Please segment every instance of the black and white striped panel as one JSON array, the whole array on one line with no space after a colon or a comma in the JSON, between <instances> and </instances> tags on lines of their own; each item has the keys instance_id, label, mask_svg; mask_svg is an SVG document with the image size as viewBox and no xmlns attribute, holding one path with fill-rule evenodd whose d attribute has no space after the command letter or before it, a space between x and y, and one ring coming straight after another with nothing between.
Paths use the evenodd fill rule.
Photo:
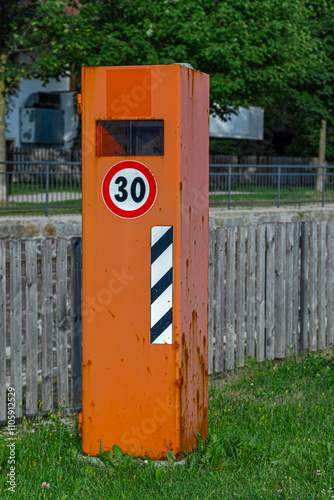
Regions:
<instances>
[{"instance_id":1,"label":"black and white striped panel","mask_svg":"<svg viewBox=\"0 0 334 500\"><path fill-rule=\"evenodd\" d=\"M173 340L173 226L154 226L151 230L151 276L150 335L150 344L172 344Z\"/></svg>"}]
</instances>

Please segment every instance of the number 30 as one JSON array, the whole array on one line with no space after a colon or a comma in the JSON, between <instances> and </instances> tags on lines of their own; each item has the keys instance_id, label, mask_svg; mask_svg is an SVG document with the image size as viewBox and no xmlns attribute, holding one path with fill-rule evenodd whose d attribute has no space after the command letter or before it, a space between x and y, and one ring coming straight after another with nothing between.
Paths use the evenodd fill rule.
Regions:
<instances>
[{"instance_id":1,"label":"number 30","mask_svg":"<svg viewBox=\"0 0 334 500\"><path fill-rule=\"evenodd\" d=\"M131 182L130 193L131 197L135 203L139 203L143 200L145 196L146 188L145 184L142 178L137 177ZM118 194L115 195L115 199L119 202L123 202L127 200L129 194L126 188L128 183L127 179L123 176L119 176L115 181L115 184L119 185L118 190Z\"/></svg>"}]
</instances>

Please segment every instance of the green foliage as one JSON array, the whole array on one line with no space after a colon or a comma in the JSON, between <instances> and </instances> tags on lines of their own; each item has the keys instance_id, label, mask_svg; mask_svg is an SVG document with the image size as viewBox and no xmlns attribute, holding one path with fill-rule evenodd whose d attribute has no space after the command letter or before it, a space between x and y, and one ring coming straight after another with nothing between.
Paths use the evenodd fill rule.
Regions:
<instances>
[{"instance_id":1,"label":"green foliage","mask_svg":"<svg viewBox=\"0 0 334 500\"><path fill-rule=\"evenodd\" d=\"M210 74L211 84L210 91L211 109L222 116L230 115L232 107L256 105L265 108L267 132L264 143L241 144L222 142L213 144L212 152L243 155L248 154L274 154L280 147L273 143L272 134L283 134L289 138L283 146L284 155L317 156L320 119L328 119L328 160L334 160L333 118L334 78L333 63L334 57L334 4L320 0L225 0L218 2L214 0L163 0L158 2L151 0L82 0L78 10L76 0L48 0L44 2L32 0L10 2L3 0L0 5L0 77L5 80L6 90L15 89L22 77L38 77L45 80L75 73L80 81L81 66L163 64L178 62L188 62L195 68ZM271 126L280 111L289 108L289 117L279 127ZM18 64L18 54L26 54L28 59Z\"/></svg>"},{"instance_id":2,"label":"green foliage","mask_svg":"<svg viewBox=\"0 0 334 500\"><path fill-rule=\"evenodd\" d=\"M314 0L305 2L309 12L308 20L312 38L318 42L318 57L315 64L310 68L306 77L291 81L291 89L290 100L294 102L296 110L295 116L290 125L294 130L294 137L286 154L294 154L302 152L303 156L318 156L320 120L324 118L328 120L327 141L327 159L330 163L334 163L334 138L333 134L334 128L333 112L334 102L334 40L333 36L334 14L334 3L321 0Z\"/></svg>"},{"instance_id":3,"label":"green foliage","mask_svg":"<svg viewBox=\"0 0 334 500\"><path fill-rule=\"evenodd\" d=\"M1 22L0 31L0 76L5 82L5 91L15 90L21 78L40 78L46 81L52 77L58 78L69 73L68 62L66 58L66 49L71 33L71 26L75 16L67 16L66 9L68 2L64 0L49 0L42 2L35 0L20 1L16 0L12 2L2 1L0 5Z\"/></svg>"},{"instance_id":4,"label":"green foliage","mask_svg":"<svg viewBox=\"0 0 334 500\"><path fill-rule=\"evenodd\" d=\"M112 450L104 451L101 445L101 452L99 456L102 460L110 465L115 469L117 469L120 473L130 469L134 460L132 455L127 454L123 453L122 449L118 445L113 445Z\"/></svg>"},{"instance_id":5,"label":"green foliage","mask_svg":"<svg viewBox=\"0 0 334 500\"><path fill-rule=\"evenodd\" d=\"M224 2L191 0L185 3L180 1L168 1L157 2L138 0L122 0L111 6L109 0L84 2L76 22L72 47L71 62L77 66L88 65L163 64L178 62L188 62L195 68L211 74L211 104L219 104L224 113L230 113L230 106L262 105L266 107L276 102L278 95L286 94L289 88L287 79L306 75L316 47L311 35L310 28L306 22L307 12L299 0L280 2L276 0Z\"/></svg>"},{"instance_id":6,"label":"green foliage","mask_svg":"<svg viewBox=\"0 0 334 500\"><path fill-rule=\"evenodd\" d=\"M333 7L320 0L314 2L266 0L239 0L235 1L191 0L185 3L178 0L155 2L151 0L121 0L111 6L109 0L84 2L72 31L73 39L67 46L67 58L78 75L81 66L148 64L165 64L177 62L188 62L195 68L210 74L210 94L211 110L222 116L230 115L232 107L255 105L263 107L266 113L266 127L265 142L235 142L217 141L211 144L211 152L242 155L253 154L277 154L277 145L273 143L273 135L282 133L289 138L286 145L279 147L281 155L308 156L318 156L319 120L324 117L331 119L332 113L333 85L331 79L333 36L331 29L333 25ZM277 122L277 114L288 106L290 116L277 126L271 126L272 122ZM333 157L334 141L329 140L328 157Z\"/></svg>"}]
</instances>

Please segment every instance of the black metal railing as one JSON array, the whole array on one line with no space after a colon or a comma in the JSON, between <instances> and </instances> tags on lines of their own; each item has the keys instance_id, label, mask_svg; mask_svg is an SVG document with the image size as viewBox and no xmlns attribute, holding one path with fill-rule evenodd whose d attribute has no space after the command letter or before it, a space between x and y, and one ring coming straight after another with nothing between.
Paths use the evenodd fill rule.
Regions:
<instances>
[{"instance_id":1,"label":"black metal railing","mask_svg":"<svg viewBox=\"0 0 334 500\"><path fill-rule=\"evenodd\" d=\"M48 217L51 208L56 209L81 208L82 204L82 185L81 162L29 161L21 162L7 161L0 164L4 171L0 171L0 210L9 211L28 210L43 210Z\"/></svg>"},{"instance_id":2,"label":"black metal railing","mask_svg":"<svg viewBox=\"0 0 334 500\"><path fill-rule=\"evenodd\" d=\"M242 206L257 206L268 205L280 207L282 205L321 204L322 208L327 203L334 203L334 166L274 165L250 165L210 164L209 183L209 195L210 205L226 206L229 210L233 207ZM81 162L51 161L39 161L9 161L0 163L0 211L41 210L48 216L51 209L80 209L82 205L82 185Z\"/></svg>"},{"instance_id":3,"label":"black metal railing","mask_svg":"<svg viewBox=\"0 0 334 500\"><path fill-rule=\"evenodd\" d=\"M234 206L273 205L279 207L283 204L297 205L307 203L311 204L318 203L322 205L334 202L334 166L309 166L253 165L211 164L209 178L210 205L226 205L229 210Z\"/></svg>"}]
</instances>

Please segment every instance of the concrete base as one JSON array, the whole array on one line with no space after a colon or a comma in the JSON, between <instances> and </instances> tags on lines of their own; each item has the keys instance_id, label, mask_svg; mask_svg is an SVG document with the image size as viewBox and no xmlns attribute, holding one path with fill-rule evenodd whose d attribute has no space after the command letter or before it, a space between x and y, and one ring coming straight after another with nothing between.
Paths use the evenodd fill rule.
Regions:
<instances>
[{"instance_id":1,"label":"concrete base","mask_svg":"<svg viewBox=\"0 0 334 500\"><path fill-rule=\"evenodd\" d=\"M97 456L93 456L78 454L78 461L82 463L88 463L93 466L103 469L107 469L109 467ZM155 468L161 467L168 468L173 466L180 466L185 467L186 463L186 459L184 458L182 459L176 459L173 464L172 464L166 460L151 460ZM134 461L143 467L149 462L141 457L134 457Z\"/></svg>"},{"instance_id":2,"label":"concrete base","mask_svg":"<svg viewBox=\"0 0 334 500\"><path fill-rule=\"evenodd\" d=\"M274 208L270 207L258 207L248 210L244 210L236 209L228 210L219 206L210 208L210 218L213 219L215 226L221 226L228 227L235 226L254 225L273 222L280 222L284 223L293 222L303 222L327 220L334 220L334 204L328 204L323 208L318 205L313 206L309 205L297 208L293 207Z\"/></svg>"},{"instance_id":3,"label":"concrete base","mask_svg":"<svg viewBox=\"0 0 334 500\"><path fill-rule=\"evenodd\" d=\"M274 208L259 207L248 210L233 209L229 211L226 207L215 206L210 208L210 227L219 226L224 226L224 227L266 223L273 222L294 222L330 220L334 220L334 204L328 204L323 208L318 205L312 205L296 208L292 207ZM0 240L9 239L19 239L40 238L49 236L60 237L82 236L82 218L80 214L69 214L46 217L44 216L0 216Z\"/></svg>"},{"instance_id":4,"label":"concrete base","mask_svg":"<svg viewBox=\"0 0 334 500\"><path fill-rule=\"evenodd\" d=\"M80 214L72 214L68 215L60 215L48 217L44 216L0 216L0 240L9 239L19 239L40 238L49 236L60 237L66 237L81 236L82 232L82 218Z\"/></svg>"}]
</instances>

